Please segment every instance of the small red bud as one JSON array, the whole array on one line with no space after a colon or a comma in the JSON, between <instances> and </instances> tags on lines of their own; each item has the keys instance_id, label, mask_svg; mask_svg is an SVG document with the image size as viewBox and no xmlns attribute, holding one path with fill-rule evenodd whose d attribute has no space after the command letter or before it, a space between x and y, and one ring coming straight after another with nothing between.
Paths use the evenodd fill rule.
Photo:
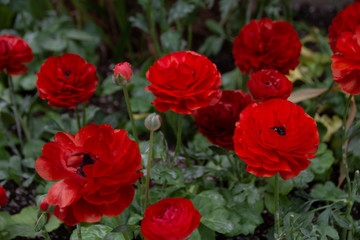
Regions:
<instances>
[{"instance_id":1,"label":"small red bud","mask_svg":"<svg viewBox=\"0 0 360 240\"><path fill-rule=\"evenodd\" d=\"M127 81L125 82L130 82L132 75L132 71L131 66L128 62L124 62L122 63L118 63L114 68L115 83L119 85L123 85L123 80Z\"/></svg>"},{"instance_id":2,"label":"small red bud","mask_svg":"<svg viewBox=\"0 0 360 240\"><path fill-rule=\"evenodd\" d=\"M0 206L4 206L6 204L7 198L6 191L0 184Z\"/></svg>"},{"instance_id":3,"label":"small red bud","mask_svg":"<svg viewBox=\"0 0 360 240\"><path fill-rule=\"evenodd\" d=\"M42 199L39 207L41 211L46 212L49 208L49 202L48 204L47 199L46 197Z\"/></svg>"}]
</instances>

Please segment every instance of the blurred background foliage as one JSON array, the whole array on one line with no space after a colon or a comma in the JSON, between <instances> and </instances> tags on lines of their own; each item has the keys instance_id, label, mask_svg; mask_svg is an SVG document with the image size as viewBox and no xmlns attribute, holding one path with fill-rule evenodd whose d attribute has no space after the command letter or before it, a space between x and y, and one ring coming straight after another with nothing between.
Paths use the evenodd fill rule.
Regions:
<instances>
[{"instance_id":1,"label":"blurred background foliage","mask_svg":"<svg viewBox=\"0 0 360 240\"><path fill-rule=\"evenodd\" d=\"M282 19L292 23L303 45L300 65L287 76L294 84L294 99L317 121L319 133L322 140L317 155L308 169L290 181L281 181L281 200L284 232L308 239L339 239L336 230L341 227L353 230L354 239L360 238L359 222L346 219L340 211L344 206L345 193L341 190L344 173L341 164L341 138L340 130L346 95L337 89L333 82L330 66L332 53L328 44L327 29L337 12L352 1L322 0L318 5L313 1L269 0L188 0L140 0L134 1L126 0L0 0L0 34L11 34L23 37L32 48L35 58L29 65L29 70L27 74L13 78L21 123L25 138L23 148L19 149L20 142L15 133L15 121L12 113L11 98L7 82L0 80L0 181L17 189L19 195L30 199L20 203L12 191L7 208L0 213L0 230L2 239L10 239L16 236L33 237L39 234L31 230L20 231L21 227L28 229L34 223L21 217L36 211L33 206L35 195L46 193L52 183L45 184L35 173L34 162L41 154L43 144L51 140L57 131L78 132L73 110L56 109L49 106L36 93L36 74L47 57L60 55L67 52L76 53L97 66L97 71L100 81L95 95L87 106L87 122L105 123L131 132L121 88L112 83L112 69L117 62L128 61L133 65L134 75L128 86L131 96L131 101L141 142L140 147L142 155L146 158L149 145L148 133L143 124L144 117L156 109L150 104L154 96L143 89L148 83L145 76L146 72L156 59L168 53L183 50L193 50L205 55L215 63L222 74L222 90L246 89L247 76L241 74L234 64L232 56L232 43L242 26L251 20L266 17L273 19ZM191 199L202 216L201 224L191 239L213 239L220 236L250 235L264 237L270 231L273 209L273 179L260 179L248 174L242 161L234 154L212 145L197 130L192 116L186 116L183 129L184 148L179 160L172 169L168 163L176 142L175 135L177 115L170 111L161 114L163 121L161 131L156 133L154 155L156 160L151 173L153 179L149 202L153 203L164 197L186 197ZM351 174L360 167L359 135L360 131L359 114L356 110L359 105L357 96L351 106L352 124L348 132L348 146ZM141 190L137 188L136 201L121 215L123 222L131 225L138 224L144 211ZM101 232L101 238L106 236L112 229L103 226L116 227L111 219L104 217L102 225L85 227L87 235ZM360 196L355 194L356 206L353 215L359 214ZM60 223L49 223L48 231L57 228ZM63 227L62 232L71 233L72 229Z\"/></svg>"}]
</instances>

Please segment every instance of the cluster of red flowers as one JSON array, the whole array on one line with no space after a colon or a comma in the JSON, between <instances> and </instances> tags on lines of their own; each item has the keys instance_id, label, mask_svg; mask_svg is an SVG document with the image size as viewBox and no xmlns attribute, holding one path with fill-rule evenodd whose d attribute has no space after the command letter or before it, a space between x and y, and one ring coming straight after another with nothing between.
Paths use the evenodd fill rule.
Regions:
<instances>
[{"instance_id":1,"label":"cluster of red flowers","mask_svg":"<svg viewBox=\"0 0 360 240\"><path fill-rule=\"evenodd\" d=\"M332 60L332 65L331 65L334 81L340 85L344 91L354 95L360 94L360 21L360 2L356 2L339 12L332 22L332 24L329 28L329 42L334 54L331 58Z\"/></svg>"},{"instance_id":2,"label":"cluster of red flowers","mask_svg":"<svg viewBox=\"0 0 360 240\"><path fill-rule=\"evenodd\" d=\"M1 35L0 38L0 74L5 68L8 75L20 75L25 73L29 69L22 63L27 63L33 61L33 56L32 51L26 41L19 37L14 36L10 35Z\"/></svg>"},{"instance_id":3,"label":"cluster of red flowers","mask_svg":"<svg viewBox=\"0 0 360 240\"><path fill-rule=\"evenodd\" d=\"M258 21L253 20L242 28L234 42L233 52L235 63L244 74L252 71L247 85L251 95L245 93L241 90L221 91L221 76L215 65L207 57L191 51L174 52L159 59L149 69L146 76L151 84L145 88L156 96L153 103L158 111L163 112L170 110L183 114L193 114L201 133L205 135L209 141L228 150L234 150L241 159L247 163L247 171L257 176L269 177L279 173L284 180L295 177L310 165L309 159L314 158L319 142L319 136L315 122L302 108L286 100L292 92L293 85L284 75L299 64L301 44L293 27L285 21L274 21L265 18ZM141 157L138 145L128 138L125 130L114 129L109 125L90 124L79 130L75 136L62 131L55 135L54 141L44 145L41 156L36 160L35 166L39 175L46 180L60 180L51 187L46 198L41 203L41 209L48 209L48 205L54 205L54 215L63 222L69 225L74 225L80 222L99 222L103 216L118 216L133 202L135 191L133 185L142 175ZM40 98L48 100L50 106L65 108L76 108L78 103L85 102L93 95L98 83L96 68L78 55L68 53L58 57L51 57L46 60L37 74L38 79L36 83ZM336 54L332 57L334 78L346 90L353 94L360 94L360 87L357 83L360 76L360 18L356 14L360 9L360 3L356 3L339 13L329 30L331 47ZM162 200L146 209L141 225L141 232L147 240L181 240L187 238L199 225L201 216L190 200L179 198ZM0 72L5 68L8 74L23 74L27 69L22 63L31 61L32 57L31 51L26 42L19 38L5 35L0 37ZM123 84L130 81L132 75L130 63L122 63L115 66L114 71L115 78ZM0 206L6 202L4 191L0 185ZM358 19L352 22L350 17Z\"/></svg>"}]
</instances>

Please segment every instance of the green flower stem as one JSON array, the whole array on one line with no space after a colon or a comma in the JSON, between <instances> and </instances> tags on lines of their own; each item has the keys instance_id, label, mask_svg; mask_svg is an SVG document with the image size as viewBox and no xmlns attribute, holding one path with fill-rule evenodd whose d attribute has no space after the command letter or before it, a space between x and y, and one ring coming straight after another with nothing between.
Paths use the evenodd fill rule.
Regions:
<instances>
[{"instance_id":1,"label":"green flower stem","mask_svg":"<svg viewBox=\"0 0 360 240\"><path fill-rule=\"evenodd\" d=\"M79 130L81 129L81 124L80 119L78 105L75 110L76 114L77 125Z\"/></svg>"},{"instance_id":2,"label":"green flower stem","mask_svg":"<svg viewBox=\"0 0 360 240\"><path fill-rule=\"evenodd\" d=\"M242 180L241 179L240 174L239 176L239 172L230 155L231 155L231 153L230 151L227 155L228 160L231 166L232 170L234 173L234 174L238 181Z\"/></svg>"},{"instance_id":3,"label":"green flower stem","mask_svg":"<svg viewBox=\"0 0 360 240\"><path fill-rule=\"evenodd\" d=\"M279 176L278 172L275 176L275 184L274 195L275 213L274 219L275 224L275 228L274 235L275 239L278 239L280 235L279 230L280 232L279 209Z\"/></svg>"},{"instance_id":4,"label":"green flower stem","mask_svg":"<svg viewBox=\"0 0 360 240\"><path fill-rule=\"evenodd\" d=\"M148 206L149 202L149 195L150 181L150 177L151 161L152 157L153 141L154 131L150 131L150 138L149 143L150 141L148 156L147 168L146 183L146 193L145 206L145 210Z\"/></svg>"},{"instance_id":5,"label":"green flower stem","mask_svg":"<svg viewBox=\"0 0 360 240\"><path fill-rule=\"evenodd\" d=\"M131 108L130 100L126 84L123 85L123 90L126 103L128 112L132 127L134 137L137 144L139 145L139 141L138 136L137 134L135 125Z\"/></svg>"},{"instance_id":6,"label":"green flower stem","mask_svg":"<svg viewBox=\"0 0 360 240\"><path fill-rule=\"evenodd\" d=\"M78 223L77 226L77 232L78 240L82 240L81 229L81 223Z\"/></svg>"},{"instance_id":7,"label":"green flower stem","mask_svg":"<svg viewBox=\"0 0 360 240\"><path fill-rule=\"evenodd\" d=\"M290 227L291 225L290 238L292 240L297 240L295 239L294 230L294 216L292 213L290 216Z\"/></svg>"},{"instance_id":8,"label":"green flower stem","mask_svg":"<svg viewBox=\"0 0 360 240\"><path fill-rule=\"evenodd\" d=\"M136 182L139 194L140 204L141 211L142 215L144 213L143 198L142 185L139 180Z\"/></svg>"},{"instance_id":9,"label":"green flower stem","mask_svg":"<svg viewBox=\"0 0 360 240\"><path fill-rule=\"evenodd\" d=\"M11 76L4 74L5 78L8 78L9 88L10 88L11 100L13 107L14 116L15 120L16 128L18 137L20 142L21 148L25 147L24 146L22 135L21 124L20 126L20 121L17 108L15 96L15 92L12 79Z\"/></svg>"},{"instance_id":10,"label":"green flower stem","mask_svg":"<svg viewBox=\"0 0 360 240\"><path fill-rule=\"evenodd\" d=\"M152 1L149 1L148 12L148 16L150 24L150 33L153 40L154 45L155 49L155 57L158 58L160 57L161 53L161 51L159 43L157 37L155 22L154 14L153 12Z\"/></svg>"},{"instance_id":11,"label":"green flower stem","mask_svg":"<svg viewBox=\"0 0 360 240\"><path fill-rule=\"evenodd\" d=\"M82 112L83 110L82 119L82 126L83 128L86 124L86 104L84 101L82 104Z\"/></svg>"},{"instance_id":12,"label":"green flower stem","mask_svg":"<svg viewBox=\"0 0 360 240\"><path fill-rule=\"evenodd\" d=\"M122 226L123 224L119 216L119 215L115 217L115 219L117 223L120 227L121 224ZM126 232L122 232L123 236L125 240L130 240L128 234Z\"/></svg>"},{"instance_id":13,"label":"green flower stem","mask_svg":"<svg viewBox=\"0 0 360 240\"><path fill-rule=\"evenodd\" d=\"M177 135L177 142L175 151L173 161L175 164L176 157L179 152L181 144L182 144L181 141L182 125L184 115L182 114L180 114L179 117L179 121Z\"/></svg>"},{"instance_id":14,"label":"green flower stem","mask_svg":"<svg viewBox=\"0 0 360 240\"><path fill-rule=\"evenodd\" d=\"M351 210L353 203L352 195L351 182L349 174L349 168L347 159L346 142L346 126L348 111L351 101L352 95L350 95L347 100L346 103L344 112L343 116L342 133L342 160L344 165L347 183L347 190L348 194L346 215L347 219L350 216ZM346 229L342 229L341 239L346 239L347 231Z\"/></svg>"},{"instance_id":15,"label":"green flower stem","mask_svg":"<svg viewBox=\"0 0 360 240\"><path fill-rule=\"evenodd\" d=\"M44 226L43 230L43 234L45 239L50 240L51 240L51 239L46 229L45 228Z\"/></svg>"},{"instance_id":16,"label":"green flower stem","mask_svg":"<svg viewBox=\"0 0 360 240\"><path fill-rule=\"evenodd\" d=\"M9 145L9 146L15 154L21 158L22 158L20 153L18 149L16 147L14 142L10 136L11 136L10 134L4 126L2 121L1 118L1 110L0 112L0 129L7 140L7 141Z\"/></svg>"}]
</instances>

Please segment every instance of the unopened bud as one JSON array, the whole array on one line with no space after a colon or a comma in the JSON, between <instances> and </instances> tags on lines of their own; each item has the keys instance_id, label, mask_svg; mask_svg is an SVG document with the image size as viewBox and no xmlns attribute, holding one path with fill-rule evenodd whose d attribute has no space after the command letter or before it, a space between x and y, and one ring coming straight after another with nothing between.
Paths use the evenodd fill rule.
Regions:
<instances>
[{"instance_id":1,"label":"unopened bud","mask_svg":"<svg viewBox=\"0 0 360 240\"><path fill-rule=\"evenodd\" d=\"M2 186L1 184L0 187L0 206L5 206L6 202L7 202L7 198L6 191Z\"/></svg>"},{"instance_id":2,"label":"unopened bud","mask_svg":"<svg viewBox=\"0 0 360 240\"><path fill-rule=\"evenodd\" d=\"M46 197L42 199L40 203L40 206L39 207L41 211L46 212L49 208L50 205L49 204L47 201L47 198Z\"/></svg>"},{"instance_id":3,"label":"unopened bud","mask_svg":"<svg viewBox=\"0 0 360 240\"><path fill-rule=\"evenodd\" d=\"M122 86L126 84L128 82L130 82L132 75L132 71L131 66L128 62L124 62L122 63L118 63L114 68L114 81L116 85Z\"/></svg>"},{"instance_id":4,"label":"unopened bud","mask_svg":"<svg viewBox=\"0 0 360 240\"><path fill-rule=\"evenodd\" d=\"M145 126L148 130L153 131L154 131L158 130L161 126L161 122L162 122L161 118L158 114L154 113L148 115L145 120Z\"/></svg>"}]
</instances>

